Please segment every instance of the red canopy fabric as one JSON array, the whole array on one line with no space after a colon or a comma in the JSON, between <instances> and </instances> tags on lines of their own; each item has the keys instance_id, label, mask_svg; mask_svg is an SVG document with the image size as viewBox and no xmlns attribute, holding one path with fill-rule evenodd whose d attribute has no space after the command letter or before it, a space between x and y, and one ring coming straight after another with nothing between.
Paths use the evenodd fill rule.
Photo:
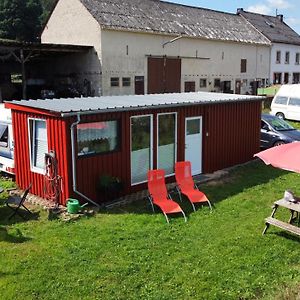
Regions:
<instances>
[{"instance_id":1,"label":"red canopy fabric","mask_svg":"<svg viewBox=\"0 0 300 300\"><path fill-rule=\"evenodd\" d=\"M259 158L263 160L265 164L274 166L281 169L295 172L300 173L300 142L295 142L293 143L285 144L262 151L254 155L254 156Z\"/></svg>"}]
</instances>

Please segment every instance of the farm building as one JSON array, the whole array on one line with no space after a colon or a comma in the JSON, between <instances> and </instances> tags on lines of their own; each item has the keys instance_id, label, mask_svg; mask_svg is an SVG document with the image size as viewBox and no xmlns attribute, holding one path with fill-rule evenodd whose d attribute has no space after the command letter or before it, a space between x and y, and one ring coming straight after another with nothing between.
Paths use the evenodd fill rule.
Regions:
<instances>
[{"instance_id":1,"label":"farm building","mask_svg":"<svg viewBox=\"0 0 300 300\"><path fill-rule=\"evenodd\" d=\"M42 43L75 44L94 47L99 62L98 69L99 95L116 95L147 94L209 91L242 94L250 94L255 92L257 86L266 84L269 78L270 46L270 41L243 18L239 15L233 14L157 0L58 0L42 33L41 38Z\"/></svg>"},{"instance_id":2,"label":"farm building","mask_svg":"<svg viewBox=\"0 0 300 300\"><path fill-rule=\"evenodd\" d=\"M176 161L188 160L192 162L193 175L211 172L251 160L254 153L259 152L261 97L217 93L196 92L198 93L164 94L121 96L111 96L87 98L38 100L5 102L5 107L11 109L15 142L15 164L16 182L23 189L33 182L32 193L44 197L45 181L45 153L55 154L57 165L57 173L60 177L62 190L59 201L64 205L69 197L81 197L100 203L106 200L101 193L97 193L97 183L102 175L118 177L123 184L123 193L127 194L146 188L146 176L148 169L164 168L170 182L174 179L174 165Z\"/></svg>"}]
</instances>

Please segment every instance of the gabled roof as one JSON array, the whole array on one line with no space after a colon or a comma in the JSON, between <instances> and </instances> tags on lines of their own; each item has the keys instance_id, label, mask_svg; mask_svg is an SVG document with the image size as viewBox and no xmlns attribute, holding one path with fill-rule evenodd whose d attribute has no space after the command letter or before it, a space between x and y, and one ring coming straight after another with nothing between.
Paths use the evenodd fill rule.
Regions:
<instances>
[{"instance_id":1,"label":"gabled roof","mask_svg":"<svg viewBox=\"0 0 300 300\"><path fill-rule=\"evenodd\" d=\"M271 44L268 40L238 15L178 4L155 0L80 0L102 28L107 29L141 32L157 33L164 34L181 35L189 37L239 42L258 44Z\"/></svg>"},{"instance_id":2,"label":"gabled roof","mask_svg":"<svg viewBox=\"0 0 300 300\"><path fill-rule=\"evenodd\" d=\"M5 107L17 110L23 110L26 108L41 110L46 113L52 113L61 115L62 117L71 115L82 114L88 114L103 113L121 111L129 111L167 107L190 106L197 104L209 104L233 102L263 101L263 97L219 93L203 92L196 92L192 93L178 93L160 94L140 95L118 96L110 96L79 98L53 99L39 100L5 101Z\"/></svg>"},{"instance_id":3,"label":"gabled roof","mask_svg":"<svg viewBox=\"0 0 300 300\"><path fill-rule=\"evenodd\" d=\"M248 12L243 10L238 10L238 14L242 16L273 43L284 43L289 44L300 45L300 36L283 21L283 15L278 15L277 17Z\"/></svg>"}]
</instances>

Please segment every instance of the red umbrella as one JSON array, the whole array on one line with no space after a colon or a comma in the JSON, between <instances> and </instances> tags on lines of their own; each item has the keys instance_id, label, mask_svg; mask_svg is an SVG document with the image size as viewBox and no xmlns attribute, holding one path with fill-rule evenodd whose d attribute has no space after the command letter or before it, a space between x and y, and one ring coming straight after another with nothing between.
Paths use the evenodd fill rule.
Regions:
<instances>
[{"instance_id":1,"label":"red umbrella","mask_svg":"<svg viewBox=\"0 0 300 300\"><path fill-rule=\"evenodd\" d=\"M258 157L263 160L265 164L274 166L281 169L295 172L300 173L300 142L295 142L291 143L285 144L262 151L253 156Z\"/></svg>"}]
</instances>

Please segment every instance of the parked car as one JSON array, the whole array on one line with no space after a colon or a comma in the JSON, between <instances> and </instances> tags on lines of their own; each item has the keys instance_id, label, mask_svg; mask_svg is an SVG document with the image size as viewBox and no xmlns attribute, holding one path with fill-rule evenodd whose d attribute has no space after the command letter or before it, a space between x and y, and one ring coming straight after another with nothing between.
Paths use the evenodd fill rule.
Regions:
<instances>
[{"instance_id":1,"label":"parked car","mask_svg":"<svg viewBox=\"0 0 300 300\"><path fill-rule=\"evenodd\" d=\"M11 111L10 109L6 109L4 108L4 104L0 104L0 171L12 174L14 174L14 148L13 135L12 126Z\"/></svg>"},{"instance_id":2,"label":"parked car","mask_svg":"<svg viewBox=\"0 0 300 300\"><path fill-rule=\"evenodd\" d=\"M268 148L279 145L296 141L300 141L300 131L296 129L288 123L282 119L268 114L262 114L261 125L261 137L260 144L261 148Z\"/></svg>"},{"instance_id":3,"label":"parked car","mask_svg":"<svg viewBox=\"0 0 300 300\"><path fill-rule=\"evenodd\" d=\"M300 121L300 84L290 84L286 85L282 85L278 92L276 94L271 104L271 110L270 114L275 115L280 118L293 120Z\"/></svg>"}]
</instances>

